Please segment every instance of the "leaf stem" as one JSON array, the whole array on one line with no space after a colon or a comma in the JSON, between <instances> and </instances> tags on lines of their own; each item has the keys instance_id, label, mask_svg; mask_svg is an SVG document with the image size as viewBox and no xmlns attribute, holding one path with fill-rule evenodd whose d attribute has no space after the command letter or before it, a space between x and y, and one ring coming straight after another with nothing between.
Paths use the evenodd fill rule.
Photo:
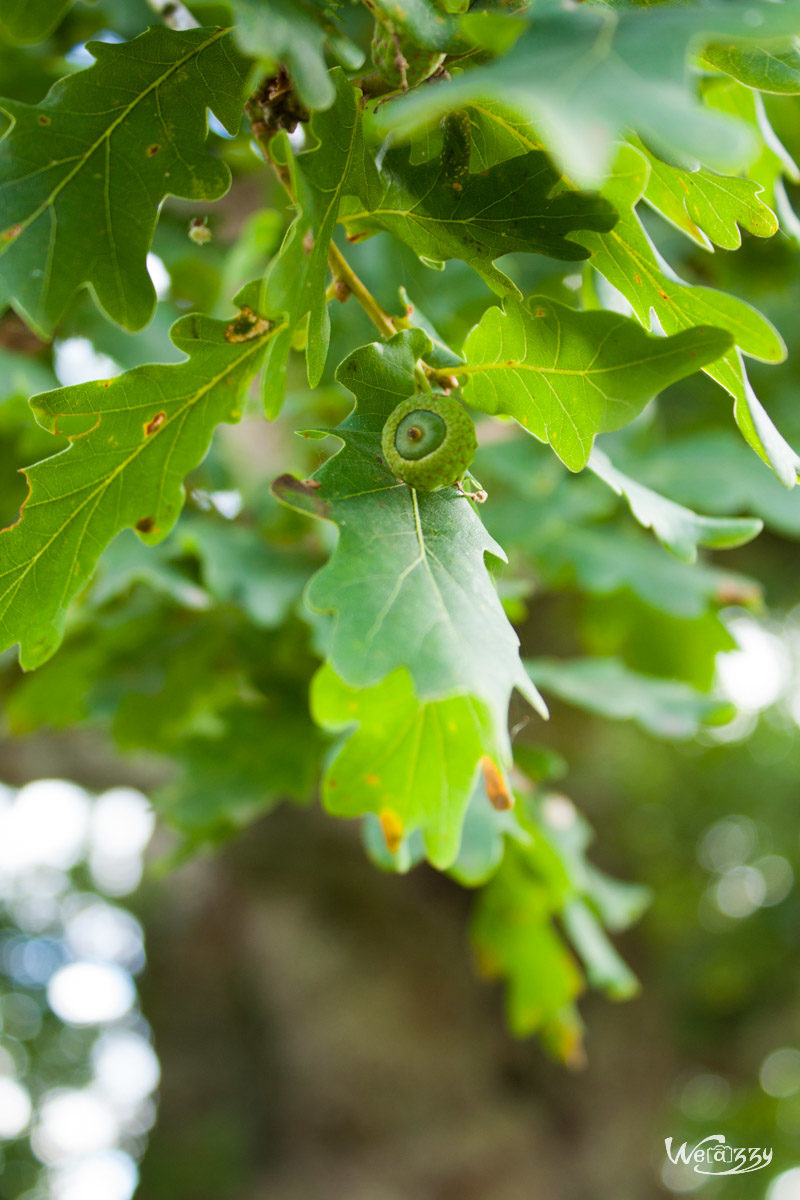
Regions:
<instances>
[{"instance_id":1,"label":"leaf stem","mask_svg":"<svg viewBox=\"0 0 800 1200\"><path fill-rule=\"evenodd\" d=\"M385 311L350 265L335 243L331 241L328 254L328 261L334 277L326 297L329 301L335 293L334 289L337 281L341 281L361 306L384 338L389 339L404 326L402 321L397 321ZM263 107L259 101L257 92L246 101L245 109L250 120L252 134L265 159L272 167L293 205L298 205L289 168L274 159L270 152L269 145L271 138L263 118ZM428 378L429 368L420 363L415 366L414 375L420 390L427 392L431 390Z\"/></svg>"},{"instance_id":2,"label":"leaf stem","mask_svg":"<svg viewBox=\"0 0 800 1200\"><path fill-rule=\"evenodd\" d=\"M331 241L329 253L329 263L335 275L342 280L384 337L389 339L396 333L397 329L391 316L385 312L360 278L352 268L336 245Z\"/></svg>"}]
</instances>

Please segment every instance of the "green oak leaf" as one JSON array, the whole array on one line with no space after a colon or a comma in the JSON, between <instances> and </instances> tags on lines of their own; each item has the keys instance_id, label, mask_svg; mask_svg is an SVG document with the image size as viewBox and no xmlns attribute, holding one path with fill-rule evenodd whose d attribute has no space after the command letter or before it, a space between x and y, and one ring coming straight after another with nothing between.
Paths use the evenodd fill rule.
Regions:
<instances>
[{"instance_id":1,"label":"green oak leaf","mask_svg":"<svg viewBox=\"0 0 800 1200\"><path fill-rule=\"evenodd\" d=\"M234 34L242 53L285 65L298 94L310 109L325 110L334 103L336 96L335 86L329 74L325 56L326 45L330 46L347 67L358 68L364 56L355 44L346 39L335 22L334 6L324 0L232 0L235 19Z\"/></svg>"},{"instance_id":2,"label":"green oak leaf","mask_svg":"<svg viewBox=\"0 0 800 1200\"><path fill-rule=\"evenodd\" d=\"M183 737L173 753L178 768L177 777L154 793L154 806L184 836L178 857L210 844L222 842L288 798L298 803L307 802L313 793L322 740L302 710L290 707L278 696L256 702L232 704L213 715L219 727L205 737L198 734Z\"/></svg>"},{"instance_id":3,"label":"green oak leaf","mask_svg":"<svg viewBox=\"0 0 800 1200\"><path fill-rule=\"evenodd\" d=\"M377 814L392 848L419 829L430 861L439 868L449 867L458 854L463 823L481 758L492 737L492 720L487 708L472 696L463 695L442 699L419 699L408 671L398 667L377 685L363 689L349 687L326 663L312 682L311 707L315 721L327 730L350 731L334 754L323 779L322 796L326 809L335 815L354 817L369 813Z\"/></svg>"},{"instance_id":4,"label":"green oak leaf","mask_svg":"<svg viewBox=\"0 0 800 1200\"><path fill-rule=\"evenodd\" d=\"M745 544L757 536L763 528L763 522L757 518L716 517L700 515L633 480L615 467L604 453L595 446L588 463L592 471L619 495L624 496L636 520L644 527L652 529L658 540L679 558L687 562L695 562L699 545L715 549L729 549Z\"/></svg>"},{"instance_id":5,"label":"green oak leaf","mask_svg":"<svg viewBox=\"0 0 800 1200\"><path fill-rule=\"evenodd\" d=\"M434 266L454 257L466 260L500 294L517 290L505 274L493 265L495 259L512 251L538 253L569 261L587 257L585 250L567 237L579 229L610 230L617 219L611 204L595 195L584 195L569 188L559 177L545 154L537 150L474 174L452 175L446 154L431 162L413 165L406 149L387 152L378 171L366 163L365 180L357 198L350 198L341 206L341 219L352 239L384 228L409 245L423 262Z\"/></svg>"},{"instance_id":6,"label":"green oak leaf","mask_svg":"<svg viewBox=\"0 0 800 1200\"><path fill-rule=\"evenodd\" d=\"M2 108L14 122L0 143L0 302L11 303L38 332L49 337L79 286L89 284L98 303L113 320L130 329L140 329L150 319L157 298L145 264L161 202L169 194L197 200L217 200L230 186L228 166L205 150L208 108L231 133L238 128L243 102L244 66L224 29L197 29L179 32L155 26L127 44L89 43L96 64L57 82L39 106L3 99Z\"/></svg>"},{"instance_id":7,"label":"green oak leaf","mask_svg":"<svg viewBox=\"0 0 800 1200\"><path fill-rule=\"evenodd\" d=\"M600 528L576 528L554 529L539 541L535 554L545 577L557 584L576 583L582 591L603 595L628 591L656 610L684 620L696 619L724 603L756 603L760 595L757 585L746 577L703 563L687 564L676 559L645 538Z\"/></svg>"},{"instance_id":8,"label":"green oak leaf","mask_svg":"<svg viewBox=\"0 0 800 1200\"><path fill-rule=\"evenodd\" d=\"M702 725L723 723L732 717L733 709L729 702L702 694L684 682L645 675L632 671L618 658L588 658L564 660L544 658L526 662L527 669L539 688L571 705L606 718L633 721L647 732L666 739L684 739L694 736Z\"/></svg>"},{"instance_id":9,"label":"green oak leaf","mask_svg":"<svg viewBox=\"0 0 800 1200\"><path fill-rule=\"evenodd\" d=\"M713 44L706 47L703 56L704 63L719 71L729 75L750 88L769 93L788 94L800 94L800 51L796 43L788 47L774 48L769 46L745 47L732 44Z\"/></svg>"},{"instance_id":10,"label":"green oak leaf","mask_svg":"<svg viewBox=\"0 0 800 1200\"><path fill-rule=\"evenodd\" d=\"M758 137L758 155L747 164L746 176L761 185L768 200L780 210L784 207L780 203L784 177L796 183L800 178L800 169L787 149L778 137L767 115L762 97L759 93L729 78L717 78L710 81L704 90L704 99L709 106L749 124ZM783 211L779 211L782 225L787 225Z\"/></svg>"},{"instance_id":11,"label":"green oak leaf","mask_svg":"<svg viewBox=\"0 0 800 1200\"><path fill-rule=\"evenodd\" d=\"M617 10L587 4L568 12L534 12L528 28L508 52L488 64L475 67L436 87L420 89L384 110L383 126L405 134L453 109L481 101L501 104L531 123L564 173L583 187L597 186L605 176L616 140L634 130L666 158L686 163L697 160L722 172L743 166L756 148L748 128L700 105L687 64L691 55L721 37L741 42L788 41L798 28L798 5L791 0L786 4L758 3L746 6L719 4Z\"/></svg>"},{"instance_id":12,"label":"green oak leaf","mask_svg":"<svg viewBox=\"0 0 800 1200\"><path fill-rule=\"evenodd\" d=\"M503 561L503 551L489 536L471 505L453 487L427 493L416 491L394 478L383 461L380 432L391 410L414 391L414 364L431 346L425 334L417 329L398 333L387 344L373 343L354 351L340 366L337 376L357 397L357 407L334 432L344 446L305 483L284 476L272 486L279 499L313 515L328 517L339 526L339 540L331 559L311 580L305 596L312 610L335 615L327 654L333 669L352 687L370 687L401 666L409 669L417 695L423 700L465 696L486 706L495 725L490 752L508 758L507 712L511 692L516 687L541 710L540 700L520 665L518 639L504 613L486 564L487 557Z\"/></svg>"},{"instance_id":13,"label":"green oak leaf","mask_svg":"<svg viewBox=\"0 0 800 1200\"><path fill-rule=\"evenodd\" d=\"M23 43L32 43L41 41L56 28L71 5L73 0L0 0L0 31L2 35L12 41Z\"/></svg>"},{"instance_id":14,"label":"green oak leaf","mask_svg":"<svg viewBox=\"0 0 800 1200\"><path fill-rule=\"evenodd\" d=\"M313 115L308 128L313 145L295 157L285 133L272 140L271 155L289 171L299 210L265 276L261 299L261 311L286 317L286 327L276 338L269 349L263 383L265 407L269 416L276 416L283 402L288 358L294 333L308 315L306 353L310 386L317 386L324 369L330 335L326 290L329 250L345 186L360 178L363 167L363 140L358 93L339 69L330 72L335 89L335 103L322 113Z\"/></svg>"},{"instance_id":15,"label":"green oak leaf","mask_svg":"<svg viewBox=\"0 0 800 1200\"><path fill-rule=\"evenodd\" d=\"M750 385L742 359L742 354L767 362L781 362L786 354L784 343L772 325L761 314L739 298L706 287L685 285L664 263L651 244L634 210L647 185L649 169L641 154L629 145L621 149L615 172L605 189L622 215L616 227L607 234L581 233L574 235L593 252L592 265L628 300L637 319L648 329L654 312L660 329L668 335L705 323L723 328L733 336L736 345L718 360L702 369L734 398L734 417L746 441L769 463L784 486L793 487L800 459L773 424Z\"/></svg>"},{"instance_id":16,"label":"green oak leaf","mask_svg":"<svg viewBox=\"0 0 800 1200\"><path fill-rule=\"evenodd\" d=\"M611 999L624 1000L638 991L638 981L610 943L602 926L617 931L638 918L649 900L647 889L610 879L588 862L585 855L592 831L568 799L562 796L547 796L539 803L520 798L514 811L517 831L507 833L505 854L498 870L478 895L471 924L471 934L480 964L489 976L503 978L507 986L507 1010L510 1027L519 1037L539 1032L549 1050L563 1060L579 1064L582 1060L582 1024L574 1002L585 986L581 970L553 922L558 919L581 960L589 985L601 988Z\"/></svg>"},{"instance_id":17,"label":"green oak leaf","mask_svg":"<svg viewBox=\"0 0 800 1200\"><path fill-rule=\"evenodd\" d=\"M770 237L778 230L778 219L762 198L764 187L753 180L734 176L724 176L702 168L693 171L666 165L639 143L637 147L651 167L643 197L647 203L704 249L711 249L713 244L725 249L737 249L742 243L740 227L759 237Z\"/></svg>"},{"instance_id":18,"label":"green oak leaf","mask_svg":"<svg viewBox=\"0 0 800 1200\"><path fill-rule=\"evenodd\" d=\"M487 795L484 775L481 771L465 812L457 856L447 868L451 877L464 887L476 887L486 882L494 873L502 860L504 849L504 835L516 836L519 829L512 809L498 810L492 805ZM424 839L419 828L404 836L394 850L389 849L379 817L374 813L367 813L362 829L365 850L376 866L385 871L405 873L426 858ZM515 761L519 751L518 746L515 750Z\"/></svg>"},{"instance_id":19,"label":"green oak leaf","mask_svg":"<svg viewBox=\"0 0 800 1200\"><path fill-rule=\"evenodd\" d=\"M452 367L451 373L464 380L465 400L482 411L510 415L539 440L548 442L572 471L581 470L587 463L595 434L627 425L661 389L719 357L731 346L731 336L721 329L697 327L672 337L656 337L645 333L635 321L608 311L580 312L542 296L533 296L524 305L509 298L504 311L495 307L488 309L468 337L464 349L465 365Z\"/></svg>"},{"instance_id":20,"label":"green oak leaf","mask_svg":"<svg viewBox=\"0 0 800 1200\"><path fill-rule=\"evenodd\" d=\"M29 669L46 660L55 650L62 636L67 606L89 578L101 552L123 527L135 527L146 540L158 541L170 531L183 503L182 480L205 457L215 425L240 419L245 390L260 364L272 330L255 325L245 340L229 341L237 325L196 315L181 318L173 327L172 340L188 356L184 363L138 367L115 378L60 389L35 397L32 403L39 422L54 432L62 430L71 436L68 449L27 469L29 493L18 522L0 534L0 641L5 648L19 641L21 665Z\"/></svg>"},{"instance_id":21,"label":"green oak leaf","mask_svg":"<svg viewBox=\"0 0 800 1200\"><path fill-rule=\"evenodd\" d=\"M767 472L767 468L731 430L707 430L671 441L660 450L653 450L632 460L638 475L643 477L648 484L678 497L682 503L703 508L713 513L748 512L762 519L765 525L786 537L798 539L800 535L800 494L795 490L788 492Z\"/></svg>"},{"instance_id":22,"label":"green oak leaf","mask_svg":"<svg viewBox=\"0 0 800 1200\"><path fill-rule=\"evenodd\" d=\"M520 1038L539 1032L548 1049L561 1060L576 1063L582 1061L582 1023L574 1003L583 989L583 979L577 963L552 923L559 910L548 883L528 868L523 850L508 842L500 868L479 894L472 916L470 932L480 970L489 978L502 978L506 984L506 1015L511 1032Z\"/></svg>"}]
</instances>

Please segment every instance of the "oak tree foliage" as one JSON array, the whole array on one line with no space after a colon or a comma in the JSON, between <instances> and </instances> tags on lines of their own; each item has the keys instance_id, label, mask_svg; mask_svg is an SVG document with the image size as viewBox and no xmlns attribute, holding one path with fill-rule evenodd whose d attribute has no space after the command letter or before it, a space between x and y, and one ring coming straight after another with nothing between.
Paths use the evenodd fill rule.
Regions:
<instances>
[{"instance_id":1,"label":"oak tree foliage","mask_svg":"<svg viewBox=\"0 0 800 1200\"><path fill-rule=\"evenodd\" d=\"M639 985L609 940L647 904L643 888L607 877L588 861L589 825L562 794L571 784L546 746L548 703L637 724L653 737L686 740L733 715L714 687L714 654L731 646L723 610L762 604L760 585L719 556L762 532L798 538L796 359L790 361L798 298L769 285L797 275L800 224L792 206L800 147L800 1L699 2L444 0L238 0L182 6L1 2L0 191L0 436L3 446L0 625L6 722L15 735L88 723L112 733L120 748L162 755L173 773L155 801L187 853L228 837L279 802L320 802L331 815L360 821L366 851L381 869L404 872L425 860L475 893L471 933L479 967L507 983L509 1024L570 1062L580 1059L579 995L590 984L621 1000ZM480 450L463 478L425 492L394 476L380 451L383 425L403 400L451 395L475 421ZM539 604L566 604L562 642L549 647L537 636Z\"/></svg>"}]
</instances>

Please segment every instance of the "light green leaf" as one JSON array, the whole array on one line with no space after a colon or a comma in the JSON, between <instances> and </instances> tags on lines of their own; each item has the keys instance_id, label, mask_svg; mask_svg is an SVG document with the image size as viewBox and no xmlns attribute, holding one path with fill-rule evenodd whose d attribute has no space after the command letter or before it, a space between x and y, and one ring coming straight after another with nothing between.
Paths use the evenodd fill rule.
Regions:
<instances>
[{"instance_id":1,"label":"light green leaf","mask_svg":"<svg viewBox=\"0 0 800 1200\"><path fill-rule=\"evenodd\" d=\"M650 399L669 384L719 357L731 345L731 337L720 329L695 327L675 337L655 337L645 333L634 321L611 312L579 312L540 295L523 304L508 299L505 311L491 307L471 332L464 347L465 366L452 368L452 373L463 380L466 401L485 412L511 415L539 440L548 442L573 472L585 467L596 433L618 428L632 420Z\"/></svg>"},{"instance_id":2,"label":"light green leaf","mask_svg":"<svg viewBox=\"0 0 800 1200\"><path fill-rule=\"evenodd\" d=\"M533 14L529 27L509 52L484 66L475 67L436 87L421 89L384 110L384 125L405 134L455 108L481 101L501 104L531 123L564 173L582 186L598 186L609 167L614 142L633 128L663 156L687 163L696 160L722 172L744 165L757 146L748 128L702 106L697 100L686 60L711 42L723 39L768 44L772 38L788 42L798 26L798 6L791 1L784 4L758 3L744 7L721 4L616 10L588 4L567 12Z\"/></svg>"},{"instance_id":3,"label":"light green leaf","mask_svg":"<svg viewBox=\"0 0 800 1200\"><path fill-rule=\"evenodd\" d=\"M784 486L794 486L800 459L776 429L748 381L741 354L769 362L781 362L786 354L784 343L774 328L762 315L739 298L704 287L685 285L664 263L648 239L633 209L647 185L649 168L639 152L628 146L621 150L615 172L605 189L622 215L616 227L607 234L579 233L574 235L593 252L592 265L629 301L638 320L649 329L653 311L662 330L669 335L705 322L728 330L737 345L720 359L702 369L734 398L734 416L746 440L769 463Z\"/></svg>"},{"instance_id":4,"label":"light green leaf","mask_svg":"<svg viewBox=\"0 0 800 1200\"><path fill-rule=\"evenodd\" d=\"M477 173L452 173L446 153L436 160L413 166L406 150L389 151L382 160L380 173L367 164L366 179L357 199L351 198L342 205L341 218L352 238L384 228L408 244L423 262L434 265L453 258L463 258L500 294L517 291L506 275L493 266L494 259L513 251L538 253L568 261L586 258L586 252L567 236L580 229L609 230L616 220L612 206L596 195L585 195L569 189L554 171L546 155L537 150Z\"/></svg>"},{"instance_id":5,"label":"light green leaf","mask_svg":"<svg viewBox=\"0 0 800 1200\"><path fill-rule=\"evenodd\" d=\"M281 408L285 392L286 367L294 333L308 315L306 353L310 386L317 386L324 369L330 336L330 321L327 308L326 287L330 245L345 187L363 171L363 141L357 92L340 70L331 71L335 102L326 112L315 114L308 127L312 147L295 156L285 135L272 140L271 153L288 168L300 209L264 279L260 309L274 317L285 316L286 325L269 349L264 376L264 400L268 415L273 418Z\"/></svg>"},{"instance_id":6,"label":"light green leaf","mask_svg":"<svg viewBox=\"0 0 800 1200\"><path fill-rule=\"evenodd\" d=\"M617 658L589 658L568 660L540 659L527 662L527 668L537 686L571 705L607 718L633 721L647 732L663 738L682 739L694 736L702 725L723 723L731 718L733 711L729 703L700 693L683 682L642 675L629 669Z\"/></svg>"},{"instance_id":7,"label":"light green leaf","mask_svg":"<svg viewBox=\"0 0 800 1200\"><path fill-rule=\"evenodd\" d=\"M469 695L440 700L418 699L408 671L399 668L374 687L361 690L346 685L327 664L315 676L310 697L314 721L331 731L352 729L329 764L321 791L326 810L341 817L377 813L391 849L395 849L402 839L421 829L429 860L440 869L450 865L458 853L462 825L486 741L491 738L491 718L486 708Z\"/></svg>"},{"instance_id":8,"label":"light green leaf","mask_svg":"<svg viewBox=\"0 0 800 1200\"><path fill-rule=\"evenodd\" d=\"M0 30L5 37L12 41L24 43L32 43L42 41L58 25L72 4L72 0L0 0Z\"/></svg>"},{"instance_id":9,"label":"light green leaf","mask_svg":"<svg viewBox=\"0 0 800 1200\"><path fill-rule=\"evenodd\" d=\"M339 541L329 563L312 578L305 597L312 609L334 615L328 655L333 668L350 686L371 687L399 667L409 669L417 695L423 700L462 696L476 699L490 712L495 730L487 752L508 756L507 717L510 692L518 687L534 706L540 703L520 664L517 638L504 613L486 565L487 556L503 560L503 551L489 536L470 504L452 487L430 493L418 492L395 479L381 459L380 433L388 415L400 400L414 393L414 361L431 346L420 329L397 334L386 344L373 343L353 352L339 367L338 377L358 398L357 408L334 432L345 445L304 484L285 476L273 486L278 498L313 515L331 518L339 527Z\"/></svg>"},{"instance_id":10,"label":"light green leaf","mask_svg":"<svg viewBox=\"0 0 800 1200\"><path fill-rule=\"evenodd\" d=\"M679 558L687 562L695 562L699 545L717 549L735 548L750 541L760 533L764 523L757 518L712 517L700 515L631 479L615 467L604 453L595 446L588 463L592 471L619 495L625 497L636 520L646 528L650 528L658 539Z\"/></svg>"},{"instance_id":11,"label":"light green leaf","mask_svg":"<svg viewBox=\"0 0 800 1200\"><path fill-rule=\"evenodd\" d=\"M644 200L703 248L712 249L712 243L725 249L737 249L741 244L740 226L758 237L770 237L778 230L778 219L761 197L764 191L762 185L750 179L720 175L702 167L692 171L669 166L650 153L639 143L637 148L647 160L650 170L644 194Z\"/></svg>"},{"instance_id":12,"label":"light green leaf","mask_svg":"<svg viewBox=\"0 0 800 1200\"><path fill-rule=\"evenodd\" d=\"M565 931L585 967L588 983L593 987L603 990L608 997L615 1000L628 1000L641 989L638 980L610 942L599 921L590 908L583 900L575 899L566 906L561 917Z\"/></svg>"},{"instance_id":13,"label":"light green leaf","mask_svg":"<svg viewBox=\"0 0 800 1200\"><path fill-rule=\"evenodd\" d=\"M800 94L800 52L797 45L797 39L793 39L794 44L784 49L767 46L755 47L745 47L729 44L713 44L706 47L703 56L704 62L712 67L729 75L748 87L769 93L788 94Z\"/></svg>"},{"instance_id":14,"label":"light green leaf","mask_svg":"<svg viewBox=\"0 0 800 1200\"><path fill-rule=\"evenodd\" d=\"M547 882L530 870L523 849L509 842L501 867L479 894L471 921L471 934L480 967L489 978L503 978L507 986L506 1013L511 1032L520 1038L539 1031L548 1048L560 1059L577 1064L582 1060L581 1040L583 1027L574 1002L583 989L581 973L573 957L551 923L559 907Z\"/></svg>"},{"instance_id":15,"label":"light green leaf","mask_svg":"<svg viewBox=\"0 0 800 1200\"><path fill-rule=\"evenodd\" d=\"M271 331L262 320L238 341L228 340L235 325L192 314L178 321L171 332L174 344L188 355L185 363L139 367L115 378L61 389L38 396L32 403L39 421L52 431L67 431L71 444L66 450L27 469L30 492L19 521L0 535L0 641L4 648L20 641L20 659L25 668L35 667L54 652L62 636L67 606L89 577L102 550L120 530L133 525L147 540L158 541L168 533L182 508L182 479L204 459L215 425L239 420L246 387L260 364Z\"/></svg>"},{"instance_id":16,"label":"light green leaf","mask_svg":"<svg viewBox=\"0 0 800 1200\"><path fill-rule=\"evenodd\" d=\"M737 596L740 603L759 599L759 588L748 578L702 563L688 564L677 560L644 537L626 535L610 529L576 527L553 531L537 546L537 556L545 576L556 583L573 582L583 591L606 595L628 590L652 608L685 620L698 618L724 602L726 596Z\"/></svg>"},{"instance_id":17,"label":"light green leaf","mask_svg":"<svg viewBox=\"0 0 800 1200\"><path fill-rule=\"evenodd\" d=\"M274 64L284 63L303 102L311 109L327 110L334 102L336 94L333 82L329 75L325 55L325 45L330 45L341 55L345 51L348 66L357 68L364 57L355 45L347 40L336 23L333 5L321 0L232 0L235 19L234 34L243 54L264 59Z\"/></svg>"},{"instance_id":18,"label":"light green leaf","mask_svg":"<svg viewBox=\"0 0 800 1200\"><path fill-rule=\"evenodd\" d=\"M714 513L749 512L761 518L768 527L789 538L800 538L800 492L782 488L763 462L757 458L733 431L720 430L699 432L667 443L661 448L635 459L637 474L642 474L649 484L679 497L682 503L704 507Z\"/></svg>"},{"instance_id":19,"label":"light green leaf","mask_svg":"<svg viewBox=\"0 0 800 1200\"><path fill-rule=\"evenodd\" d=\"M11 303L38 332L49 337L80 285L89 284L98 303L113 320L133 330L149 321L157 298L145 264L161 202L167 194L199 200L216 200L227 191L230 181L229 167L206 151L207 109L211 109L231 133L239 127L245 73L224 29L201 29L178 32L156 26L128 44L88 43L97 61L92 67L61 79L37 107L4 99L1 106L14 122L0 146L0 303Z\"/></svg>"}]
</instances>

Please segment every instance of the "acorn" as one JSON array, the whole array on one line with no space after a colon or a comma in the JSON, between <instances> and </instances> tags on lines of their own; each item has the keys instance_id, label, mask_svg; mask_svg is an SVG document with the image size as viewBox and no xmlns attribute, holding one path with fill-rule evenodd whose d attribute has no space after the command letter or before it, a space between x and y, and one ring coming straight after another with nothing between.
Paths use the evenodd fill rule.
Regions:
<instances>
[{"instance_id":1,"label":"acorn","mask_svg":"<svg viewBox=\"0 0 800 1200\"><path fill-rule=\"evenodd\" d=\"M385 461L397 478L417 490L432 491L460 482L471 463L478 447L473 422L461 404L451 396L430 394L423 396L412 396L402 402L392 411L383 428L382 448Z\"/></svg>"}]
</instances>

